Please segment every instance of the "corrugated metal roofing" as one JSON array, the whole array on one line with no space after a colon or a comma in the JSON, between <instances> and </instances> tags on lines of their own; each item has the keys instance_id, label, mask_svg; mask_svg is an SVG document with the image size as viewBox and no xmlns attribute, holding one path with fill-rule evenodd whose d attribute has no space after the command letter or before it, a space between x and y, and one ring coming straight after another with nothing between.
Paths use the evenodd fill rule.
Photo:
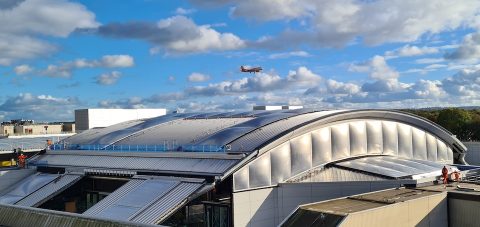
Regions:
<instances>
[{"instance_id":1,"label":"corrugated metal roofing","mask_svg":"<svg viewBox=\"0 0 480 227\"><path fill-rule=\"evenodd\" d=\"M351 181L375 181L386 180L387 178L365 173L334 167L329 167L327 168L321 168L314 170L308 172L290 179L287 181L288 183L309 182L328 182Z\"/></svg>"},{"instance_id":2,"label":"corrugated metal roofing","mask_svg":"<svg viewBox=\"0 0 480 227\"><path fill-rule=\"evenodd\" d=\"M13 149L17 148L21 148L24 150L38 150L45 149L47 145L47 140L51 140L53 142L57 142L69 136L70 135L66 136L47 136L28 138L1 138L0 141L0 153L5 152L9 152L13 151Z\"/></svg>"},{"instance_id":3,"label":"corrugated metal roofing","mask_svg":"<svg viewBox=\"0 0 480 227\"><path fill-rule=\"evenodd\" d=\"M65 175L60 175L54 180L32 193L15 203L15 205L25 206L36 207L40 205L44 202L56 195L60 193L75 183L83 177L81 175L67 174Z\"/></svg>"},{"instance_id":4,"label":"corrugated metal roofing","mask_svg":"<svg viewBox=\"0 0 480 227\"><path fill-rule=\"evenodd\" d=\"M31 194L57 178L59 176L52 174L48 174L41 173L33 175L26 178L10 188L7 192L0 197L0 203L5 204L14 204L19 201L23 198Z\"/></svg>"},{"instance_id":5,"label":"corrugated metal roofing","mask_svg":"<svg viewBox=\"0 0 480 227\"><path fill-rule=\"evenodd\" d=\"M91 156L86 152L82 154L78 154L65 152L57 154L53 151L49 152L49 153L35 157L29 163L30 165L47 166L76 167L100 168L111 169L121 169L138 170L162 172L178 172L194 174L221 175L229 169L239 161L238 159L204 158L191 158L171 157L127 156L115 155L111 153L108 155L99 155L92 152Z\"/></svg>"},{"instance_id":6,"label":"corrugated metal roofing","mask_svg":"<svg viewBox=\"0 0 480 227\"><path fill-rule=\"evenodd\" d=\"M189 196L202 187L204 183L197 180L193 181L185 178L157 178L153 179L133 179L88 210L84 214L86 215L105 218L151 224L156 224L160 222L186 201Z\"/></svg>"},{"instance_id":7,"label":"corrugated metal roofing","mask_svg":"<svg viewBox=\"0 0 480 227\"><path fill-rule=\"evenodd\" d=\"M395 178L403 178L407 177L415 179L417 175L439 176L441 175L441 171L444 165L440 163L425 161L412 160L394 156L372 156L335 163L334 165L354 170L367 172L379 175Z\"/></svg>"},{"instance_id":8,"label":"corrugated metal roofing","mask_svg":"<svg viewBox=\"0 0 480 227\"><path fill-rule=\"evenodd\" d=\"M140 185L146 180L142 179L131 179L126 183L122 186L110 194L102 200L87 210L82 214L87 215L94 216L97 214L111 206L117 201L119 200L134 189L138 187Z\"/></svg>"},{"instance_id":9,"label":"corrugated metal roofing","mask_svg":"<svg viewBox=\"0 0 480 227\"><path fill-rule=\"evenodd\" d=\"M303 114L295 116L293 114L287 118L278 118L282 120L277 123L273 124L267 124L264 126L249 133L242 135L238 135L238 139L233 141L229 141L231 146L231 151L249 151L253 150L276 136L277 136L291 128L302 124L320 117L339 112L343 111L325 111L308 113L304 113L305 109Z\"/></svg>"}]
</instances>

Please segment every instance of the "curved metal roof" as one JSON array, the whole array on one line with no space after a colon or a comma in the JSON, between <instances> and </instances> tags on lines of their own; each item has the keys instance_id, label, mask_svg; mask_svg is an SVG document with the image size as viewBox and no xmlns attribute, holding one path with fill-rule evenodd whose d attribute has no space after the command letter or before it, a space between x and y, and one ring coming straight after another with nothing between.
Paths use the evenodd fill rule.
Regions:
<instances>
[{"instance_id":1,"label":"curved metal roof","mask_svg":"<svg viewBox=\"0 0 480 227\"><path fill-rule=\"evenodd\" d=\"M356 119L373 119L390 120L409 124L429 132L444 141L453 148L455 152L462 153L466 150L465 146L449 132L440 126L426 119L404 112L388 110L331 110L327 111L311 109L299 109L293 110L259 111L216 113L193 113L171 114L154 118L130 121L104 128L88 130L64 140L65 145L96 145L99 149L126 148L118 145L154 145L163 146L162 151L215 151L219 149L205 149L206 146L219 148L223 148L229 152L250 152L266 147L275 146L271 142L276 141L277 144L281 142L280 138L290 134L301 134L313 127L329 124L335 122Z\"/></svg>"}]
</instances>

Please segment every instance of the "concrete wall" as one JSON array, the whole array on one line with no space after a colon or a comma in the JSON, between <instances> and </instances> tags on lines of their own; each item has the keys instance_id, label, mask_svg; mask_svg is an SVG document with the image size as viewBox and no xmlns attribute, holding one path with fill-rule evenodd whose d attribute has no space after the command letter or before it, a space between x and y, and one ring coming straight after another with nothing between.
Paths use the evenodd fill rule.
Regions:
<instances>
[{"instance_id":1,"label":"concrete wall","mask_svg":"<svg viewBox=\"0 0 480 227\"><path fill-rule=\"evenodd\" d=\"M62 133L62 125L58 124L59 125L34 124L36 125L18 125L14 127L14 130L15 134L31 134L36 135L41 134L58 134ZM47 130L45 130L45 126L48 126ZM31 129L31 133L30 132Z\"/></svg>"},{"instance_id":2,"label":"concrete wall","mask_svg":"<svg viewBox=\"0 0 480 227\"><path fill-rule=\"evenodd\" d=\"M82 109L80 110L75 110L75 115L76 129L79 131L87 130L88 129L98 127L106 127L115 124L131 120L156 117L161 116L166 114L166 109Z\"/></svg>"},{"instance_id":3,"label":"concrete wall","mask_svg":"<svg viewBox=\"0 0 480 227\"><path fill-rule=\"evenodd\" d=\"M465 161L469 164L474 165L480 165L480 142L462 142L467 148L467 152L465 157Z\"/></svg>"},{"instance_id":4,"label":"concrete wall","mask_svg":"<svg viewBox=\"0 0 480 227\"><path fill-rule=\"evenodd\" d=\"M398 181L393 180L389 181L347 182L331 182L309 183L293 183L281 184L277 187L253 190L233 193L233 206L234 226L247 226L251 227L258 226L275 226L279 224L292 212L301 204L316 202L363 193L390 188L400 187L406 181Z\"/></svg>"},{"instance_id":5,"label":"concrete wall","mask_svg":"<svg viewBox=\"0 0 480 227\"><path fill-rule=\"evenodd\" d=\"M340 225L344 227L358 227L362 226L377 227L382 227L386 226L397 227L411 226L420 227L448 227L447 192L424 197L381 207L360 212L349 214ZM457 225L461 227L466 225Z\"/></svg>"}]
</instances>

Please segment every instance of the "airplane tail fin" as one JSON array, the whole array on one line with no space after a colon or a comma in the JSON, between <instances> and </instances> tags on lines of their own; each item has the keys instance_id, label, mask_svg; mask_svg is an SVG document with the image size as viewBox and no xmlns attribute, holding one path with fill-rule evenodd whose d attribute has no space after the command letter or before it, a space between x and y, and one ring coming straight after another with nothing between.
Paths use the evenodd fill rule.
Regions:
<instances>
[{"instance_id":1,"label":"airplane tail fin","mask_svg":"<svg viewBox=\"0 0 480 227\"><path fill-rule=\"evenodd\" d=\"M241 66L240 69L240 71L244 71L245 70L244 66Z\"/></svg>"}]
</instances>

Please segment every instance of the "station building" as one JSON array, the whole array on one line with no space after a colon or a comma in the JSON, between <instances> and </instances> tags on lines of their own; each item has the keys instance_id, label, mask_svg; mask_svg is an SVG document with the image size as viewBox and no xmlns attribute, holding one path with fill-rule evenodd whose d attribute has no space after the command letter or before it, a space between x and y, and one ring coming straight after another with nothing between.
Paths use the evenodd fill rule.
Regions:
<instances>
[{"instance_id":1,"label":"station building","mask_svg":"<svg viewBox=\"0 0 480 227\"><path fill-rule=\"evenodd\" d=\"M419 185L438 180L443 166L447 166L451 171L464 168L466 147L448 131L432 122L411 114L392 110L333 110L295 109L285 110L216 113L180 113L144 119L136 119L107 127L91 129L70 137L29 159L28 169L3 171L0 177L0 224L9 224L7 216L15 212L38 226L80 226L86 223L113 226L137 225L242 226L277 226L293 213L300 205L407 185Z\"/></svg>"}]
</instances>

